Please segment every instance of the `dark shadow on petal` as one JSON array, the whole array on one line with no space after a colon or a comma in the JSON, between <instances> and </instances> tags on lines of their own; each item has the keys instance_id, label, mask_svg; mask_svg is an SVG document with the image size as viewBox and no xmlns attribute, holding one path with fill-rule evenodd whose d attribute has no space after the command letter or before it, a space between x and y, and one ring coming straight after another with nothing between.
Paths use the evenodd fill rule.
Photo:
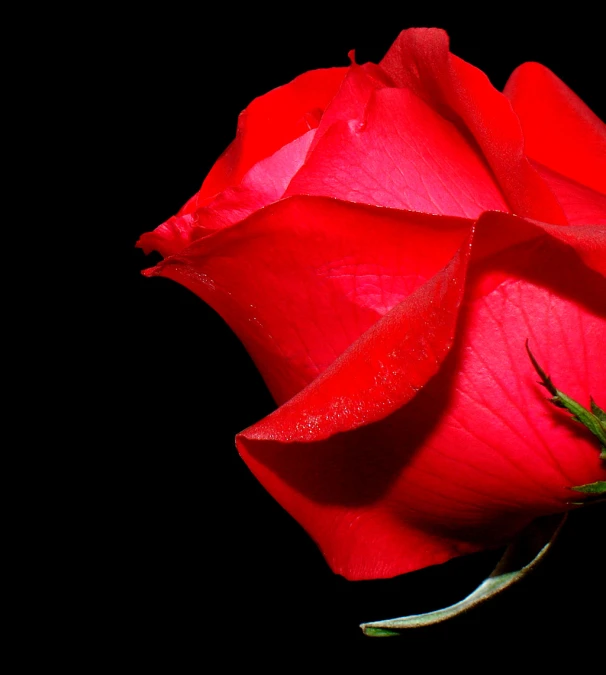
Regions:
<instances>
[{"instance_id":1,"label":"dark shadow on petal","mask_svg":"<svg viewBox=\"0 0 606 675\"><path fill-rule=\"evenodd\" d=\"M344 433L340 433L324 441L286 445L278 442L247 442L248 450L292 487L314 501L354 506L373 503L385 492L407 462L424 444L448 403L450 384L456 368L456 356L451 352L447 357L440 372L423 388L411 402L383 420ZM293 462L293 452L297 458Z\"/></svg>"}]
</instances>

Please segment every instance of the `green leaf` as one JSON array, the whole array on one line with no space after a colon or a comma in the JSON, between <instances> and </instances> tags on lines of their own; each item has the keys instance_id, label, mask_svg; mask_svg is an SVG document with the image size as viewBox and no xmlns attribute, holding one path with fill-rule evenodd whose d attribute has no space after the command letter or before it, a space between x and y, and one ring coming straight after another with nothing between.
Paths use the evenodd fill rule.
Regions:
<instances>
[{"instance_id":1,"label":"green leaf","mask_svg":"<svg viewBox=\"0 0 606 675\"><path fill-rule=\"evenodd\" d=\"M457 616L488 600L525 577L541 562L557 537L566 519L566 514L538 518L521 532L516 539L506 550L503 556L489 577L473 592L463 600L451 606L424 614L404 616L398 618L361 624L361 628L366 635L374 637L393 636L405 629L420 627L436 624Z\"/></svg>"},{"instance_id":2,"label":"green leaf","mask_svg":"<svg viewBox=\"0 0 606 675\"><path fill-rule=\"evenodd\" d=\"M596 481L596 482L579 486L573 487L570 489L587 494L595 495L599 495L606 494L606 481Z\"/></svg>"}]
</instances>

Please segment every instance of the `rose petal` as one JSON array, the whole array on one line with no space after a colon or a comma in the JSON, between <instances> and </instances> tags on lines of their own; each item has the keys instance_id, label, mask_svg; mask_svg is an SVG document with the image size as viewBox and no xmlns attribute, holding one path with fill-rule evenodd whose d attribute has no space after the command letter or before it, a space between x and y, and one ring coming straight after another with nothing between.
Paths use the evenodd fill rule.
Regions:
<instances>
[{"instance_id":1,"label":"rose petal","mask_svg":"<svg viewBox=\"0 0 606 675\"><path fill-rule=\"evenodd\" d=\"M606 225L606 195L580 184L534 161L531 163L557 198L570 224L575 225L585 224Z\"/></svg>"},{"instance_id":2,"label":"rose petal","mask_svg":"<svg viewBox=\"0 0 606 675\"><path fill-rule=\"evenodd\" d=\"M321 198L296 197L284 200L259 211L240 223L199 240L176 256L168 258L145 274L167 276L190 288L221 314L243 342L256 363L276 400L285 401L309 383L382 316L430 278L449 261L470 229L469 221L374 208Z\"/></svg>"},{"instance_id":3,"label":"rose petal","mask_svg":"<svg viewBox=\"0 0 606 675\"><path fill-rule=\"evenodd\" d=\"M443 30L419 28L402 31L380 64L397 86L408 88L439 112L456 123L462 121L479 145L493 171L512 210L519 215L559 224L566 224L566 219L556 199L526 158L524 148L524 138L520 124L507 98L493 87L484 73L449 52L448 35Z\"/></svg>"},{"instance_id":4,"label":"rose petal","mask_svg":"<svg viewBox=\"0 0 606 675\"><path fill-rule=\"evenodd\" d=\"M263 421L239 435L237 443L244 460L272 495L304 526L318 544L333 570L351 579L386 577L407 572L471 551L501 544L537 515L565 510L571 497L570 486L606 478L594 437L547 402L524 351L527 336L537 357L563 390L587 405L590 393L598 399L606 394L606 371L599 367L606 338L606 281L585 267L570 248L546 236L535 237L536 227L530 224L527 241L474 262L455 346L440 370L415 397L412 391L429 373L417 379L427 364L439 365L456 315L458 288L448 283L440 291L446 294L437 304L432 297L440 274L395 308L306 389ZM409 341L438 339L440 358L431 357L422 364L406 346ZM509 221L521 228L521 222L502 214L485 214L478 223L479 234L485 238ZM461 282L462 267L451 277ZM435 321L442 311L445 321Z\"/></svg>"},{"instance_id":5,"label":"rose petal","mask_svg":"<svg viewBox=\"0 0 606 675\"><path fill-rule=\"evenodd\" d=\"M329 196L350 201L437 214L476 218L485 210L509 210L486 164L457 128L408 90L383 88L372 93L365 117L360 123L342 121L335 124L326 132L291 183L286 194L309 194Z\"/></svg>"},{"instance_id":6,"label":"rose petal","mask_svg":"<svg viewBox=\"0 0 606 675\"><path fill-rule=\"evenodd\" d=\"M311 130L253 166L243 178L240 185L226 189L214 197L206 200L205 205L185 214L172 217L153 231L142 236L137 244L147 253L154 249L164 257L176 254L197 240L218 229L225 227L241 220L255 211L281 198L293 176L302 166L316 130Z\"/></svg>"},{"instance_id":7,"label":"rose petal","mask_svg":"<svg viewBox=\"0 0 606 675\"><path fill-rule=\"evenodd\" d=\"M606 125L553 73L543 65L530 62L520 66L511 74L503 93L508 97L521 123L525 140L525 151L528 156L555 171L595 190L606 194Z\"/></svg>"},{"instance_id":8,"label":"rose petal","mask_svg":"<svg viewBox=\"0 0 606 675\"><path fill-rule=\"evenodd\" d=\"M347 72L348 68L331 68L310 71L299 76L292 81L257 98L240 114L236 137L208 174L199 193L199 199L202 200L222 191L228 187L236 185L252 166L318 125L322 113L337 91Z\"/></svg>"}]
</instances>

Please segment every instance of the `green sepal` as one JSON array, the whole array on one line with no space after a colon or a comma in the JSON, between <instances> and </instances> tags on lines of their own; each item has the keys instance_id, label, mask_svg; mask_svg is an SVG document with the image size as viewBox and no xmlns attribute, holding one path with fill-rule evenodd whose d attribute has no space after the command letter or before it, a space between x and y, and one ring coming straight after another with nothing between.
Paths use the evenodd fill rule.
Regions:
<instances>
[{"instance_id":1,"label":"green sepal","mask_svg":"<svg viewBox=\"0 0 606 675\"><path fill-rule=\"evenodd\" d=\"M413 615L361 624L364 634L373 637L389 637L401 634L402 630L427 626L442 622L464 613L485 602L525 577L541 562L558 535L566 518L566 514L541 517L524 529L506 550L503 556L489 577L473 592L463 600L449 607L418 615Z\"/></svg>"},{"instance_id":2,"label":"green sepal","mask_svg":"<svg viewBox=\"0 0 606 675\"><path fill-rule=\"evenodd\" d=\"M606 494L606 481L596 481L596 482L570 488L570 489L587 494L594 495L601 495Z\"/></svg>"},{"instance_id":3,"label":"green sepal","mask_svg":"<svg viewBox=\"0 0 606 675\"><path fill-rule=\"evenodd\" d=\"M551 400L555 404L566 409L573 414L573 419L585 425L600 441L603 447L606 443L606 429L601 421L592 413L562 392L556 389L558 395Z\"/></svg>"},{"instance_id":4,"label":"green sepal","mask_svg":"<svg viewBox=\"0 0 606 675\"><path fill-rule=\"evenodd\" d=\"M400 632L369 626L364 631L367 636L374 637L388 637L399 636Z\"/></svg>"},{"instance_id":5,"label":"green sepal","mask_svg":"<svg viewBox=\"0 0 606 675\"><path fill-rule=\"evenodd\" d=\"M592 397L590 397L591 411L598 419L603 425L606 425L606 412L597 405Z\"/></svg>"},{"instance_id":6,"label":"green sepal","mask_svg":"<svg viewBox=\"0 0 606 675\"><path fill-rule=\"evenodd\" d=\"M531 351L527 339L526 342L526 349L534 368L541 378L540 384L547 389L552 396L550 402L558 407L566 409L572 414L572 419L582 424L599 439L601 446L601 452L600 457L606 460L606 425L604 421L606 418L606 414L596 403L590 396L591 407L590 411L556 388L551 379L540 366Z\"/></svg>"}]
</instances>

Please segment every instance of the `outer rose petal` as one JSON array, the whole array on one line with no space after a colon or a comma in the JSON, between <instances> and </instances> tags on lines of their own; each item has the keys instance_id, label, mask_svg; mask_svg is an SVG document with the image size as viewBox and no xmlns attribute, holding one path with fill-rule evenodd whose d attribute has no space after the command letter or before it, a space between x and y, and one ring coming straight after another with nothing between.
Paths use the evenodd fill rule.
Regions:
<instances>
[{"instance_id":1,"label":"outer rose petal","mask_svg":"<svg viewBox=\"0 0 606 675\"><path fill-rule=\"evenodd\" d=\"M287 189L287 194L309 194L330 196L355 202L453 216L476 218L485 210L509 210L489 169L475 148L453 123L446 120L409 90L383 88L371 94L365 117L359 120L340 121L327 130Z\"/></svg>"},{"instance_id":2,"label":"outer rose petal","mask_svg":"<svg viewBox=\"0 0 606 675\"><path fill-rule=\"evenodd\" d=\"M408 88L447 118L464 123L479 145L493 171L512 210L519 215L558 224L566 224L566 219L557 201L526 158L524 148L524 138L520 124L506 97L493 87L484 73L450 53L448 35L442 29L406 29L398 37L379 65L389 75L397 86Z\"/></svg>"},{"instance_id":3,"label":"outer rose petal","mask_svg":"<svg viewBox=\"0 0 606 675\"><path fill-rule=\"evenodd\" d=\"M543 65L531 62L519 66L512 74L503 92L508 97L521 123L524 134L526 155L563 175L602 193L606 193L606 125L553 73Z\"/></svg>"},{"instance_id":4,"label":"outer rose petal","mask_svg":"<svg viewBox=\"0 0 606 675\"><path fill-rule=\"evenodd\" d=\"M317 125L324 110L338 90L348 68L331 68L310 71L299 76L292 81L257 98L240 114L236 138L212 168L204 182L198 197L203 200L231 186L237 185L246 172L255 164Z\"/></svg>"},{"instance_id":5,"label":"outer rose petal","mask_svg":"<svg viewBox=\"0 0 606 675\"><path fill-rule=\"evenodd\" d=\"M167 276L191 289L220 313L240 338L255 361L276 400L282 403L308 384L377 320L431 277L449 261L471 228L469 221L374 208L322 198L297 197L284 200L259 211L240 223L199 240L176 256L168 258L146 274Z\"/></svg>"},{"instance_id":6,"label":"outer rose petal","mask_svg":"<svg viewBox=\"0 0 606 675\"><path fill-rule=\"evenodd\" d=\"M386 577L408 572L467 552L501 544L535 516L569 509L570 486L606 478L594 437L548 403L525 356L524 341L529 336L536 355L563 390L586 404L591 393L600 403L606 394L606 372L599 366L606 336L606 281L582 265L573 250L543 235L474 263L455 345L438 374L410 401L408 392L419 371L406 348L392 349L399 338L404 348L407 335L432 339L436 306L444 308L447 316L456 316L456 306L446 301L424 305L430 329L415 332L413 304L436 280L430 281L391 312L297 397L238 437L238 446L245 461L266 488L311 533L334 571L352 579ZM488 214L479 221L480 235L488 239L494 227L503 227L507 216ZM406 323L407 329L397 332L391 315ZM362 373L357 395L349 384L357 382L358 372ZM374 384L365 371L379 375ZM368 404L368 391L378 405Z\"/></svg>"}]
</instances>

